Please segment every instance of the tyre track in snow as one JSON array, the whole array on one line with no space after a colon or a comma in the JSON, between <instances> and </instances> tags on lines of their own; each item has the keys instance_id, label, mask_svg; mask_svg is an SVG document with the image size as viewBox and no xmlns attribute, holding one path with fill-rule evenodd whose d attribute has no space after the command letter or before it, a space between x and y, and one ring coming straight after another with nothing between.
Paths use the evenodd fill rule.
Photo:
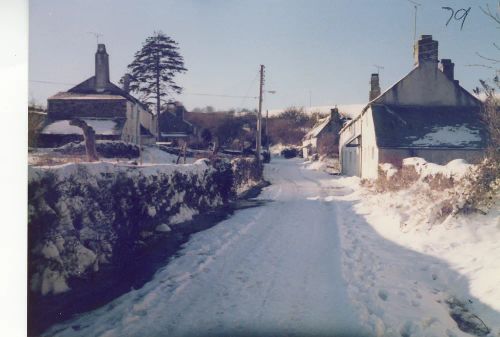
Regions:
<instances>
[{"instance_id":1,"label":"tyre track in snow","mask_svg":"<svg viewBox=\"0 0 500 337\"><path fill-rule=\"evenodd\" d=\"M123 295L106 306L56 326L46 333L51 336L208 336L233 336L239 334L285 336L326 335L359 332L356 316L348 300L346 286L341 274L339 241L334 205L323 201L330 187L318 182L318 173L301 169L298 160L281 160L266 165L265 176L273 184L264 190L260 198L273 201L259 207L238 211L230 218L205 231L194 234L176 258L158 272L153 279L142 288Z\"/></svg>"}]
</instances>

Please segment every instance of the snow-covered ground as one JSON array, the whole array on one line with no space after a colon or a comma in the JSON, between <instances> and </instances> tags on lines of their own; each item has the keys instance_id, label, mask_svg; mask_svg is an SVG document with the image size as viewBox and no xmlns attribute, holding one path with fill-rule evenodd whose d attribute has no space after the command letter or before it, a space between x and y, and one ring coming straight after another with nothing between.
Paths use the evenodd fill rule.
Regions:
<instances>
[{"instance_id":1,"label":"snow-covered ground","mask_svg":"<svg viewBox=\"0 0 500 337\"><path fill-rule=\"evenodd\" d=\"M266 165L265 176L272 183L258 198L272 201L260 207L243 210L208 230L193 235L177 257L161 270L141 289L133 290L101 308L49 329L45 336L227 336L240 335L275 336L345 335L398 336L470 336L460 330L450 314L451 306L454 313L468 313L469 321L482 320L491 330L488 336L497 336L500 331L500 239L497 209L488 215L456 219L444 226L418 227L410 231L401 231L401 216L411 214L412 205L400 205L393 194L371 194L359 186L358 178L335 177L313 170L299 159L287 160L274 157L270 165Z\"/></svg>"},{"instance_id":2,"label":"snow-covered ground","mask_svg":"<svg viewBox=\"0 0 500 337\"><path fill-rule=\"evenodd\" d=\"M359 323L348 298L346 284L341 272L341 250L336 223L336 204L324 200L328 195L319 178L331 180L330 176L312 171L302 170L298 165L299 160L276 159L266 167L266 176L273 184L265 189L260 198L274 200L261 207L238 211L229 219L205 231L193 235L180 254L156 274L153 280L140 289L132 291L102 308L50 329L46 336L183 336L210 335L217 336L252 335L258 336L311 335L324 335L348 333L360 336Z\"/></svg>"},{"instance_id":3,"label":"snow-covered ground","mask_svg":"<svg viewBox=\"0 0 500 337\"><path fill-rule=\"evenodd\" d=\"M355 193L337 198L338 205L344 214L351 214L342 219L339 224L344 257L344 276L350 280L349 293L364 321L372 327L374 334L382 336L469 336L457 328L456 322L451 319L448 301L459 300L472 315L476 315L492 330L490 336L496 336L500 331L500 232L498 207L487 216L477 215L458 218L446 223L429 226L425 223L410 228L407 223L417 224L412 218L418 218L423 202L415 202L407 191L372 195L354 186ZM347 186L357 185L358 181L354 178L343 178L337 183Z\"/></svg>"}]
</instances>

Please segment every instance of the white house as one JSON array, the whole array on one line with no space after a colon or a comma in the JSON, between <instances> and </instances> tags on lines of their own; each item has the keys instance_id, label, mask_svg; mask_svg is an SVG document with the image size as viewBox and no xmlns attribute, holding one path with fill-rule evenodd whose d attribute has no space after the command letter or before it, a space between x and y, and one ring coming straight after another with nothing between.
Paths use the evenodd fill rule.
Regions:
<instances>
[{"instance_id":1,"label":"white house","mask_svg":"<svg viewBox=\"0 0 500 337\"><path fill-rule=\"evenodd\" d=\"M384 92L379 95L378 76L372 75L370 102L364 107L359 115L344 126L340 132L339 154L341 162L342 174L355 175L366 178L376 178L378 174L378 164L389 163L401 168L403 158L418 156L437 164L444 164L454 159L461 158L473 163L480 161L483 156L487 141L486 132L479 115L481 106L480 101L459 85L458 81L454 79L454 64L448 59L438 60L438 42L432 39L432 35L422 35L415 47L415 68L399 81Z\"/></svg>"}]
</instances>

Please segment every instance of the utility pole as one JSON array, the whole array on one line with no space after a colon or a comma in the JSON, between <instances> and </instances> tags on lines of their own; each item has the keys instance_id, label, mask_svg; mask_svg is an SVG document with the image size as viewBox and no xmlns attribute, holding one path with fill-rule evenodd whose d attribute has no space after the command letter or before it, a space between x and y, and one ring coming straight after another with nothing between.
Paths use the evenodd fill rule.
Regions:
<instances>
[{"instance_id":1,"label":"utility pole","mask_svg":"<svg viewBox=\"0 0 500 337\"><path fill-rule=\"evenodd\" d=\"M256 147L256 151L257 159L260 164L261 160L261 146L262 124L262 106L263 96L264 74L264 65L260 65L260 75L259 96L259 103L257 119L257 128Z\"/></svg>"}]
</instances>

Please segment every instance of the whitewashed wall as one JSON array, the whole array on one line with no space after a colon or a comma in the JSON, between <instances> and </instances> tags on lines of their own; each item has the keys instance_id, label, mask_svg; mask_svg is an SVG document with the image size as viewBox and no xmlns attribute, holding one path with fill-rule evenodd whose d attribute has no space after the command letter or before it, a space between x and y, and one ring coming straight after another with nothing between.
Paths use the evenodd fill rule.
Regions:
<instances>
[{"instance_id":1,"label":"whitewashed wall","mask_svg":"<svg viewBox=\"0 0 500 337\"><path fill-rule=\"evenodd\" d=\"M345 146L355 138L361 135L362 128L361 119L359 119L354 121L348 126L341 130L339 142L339 153L341 164L341 173L347 175L355 175L359 176L361 173L360 169L362 164L360 163L361 157L361 146L357 147L351 147Z\"/></svg>"},{"instance_id":2,"label":"whitewashed wall","mask_svg":"<svg viewBox=\"0 0 500 337\"><path fill-rule=\"evenodd\" d=\"M400 81L374 101L375 103L405 105L434 106L478 106L477 100L453 81L447 78L437 66L437 63L431 62L423 62Z\"/></svg>"},{"instance_id":3,"label":"whitewashed wall","mask_svg":"<svg viewBox=\"0 0 500 337\"><path fill-rule=\"evenodd\" d=\"M139 144L140 140L140 128L138 105L133 103L134 102L127 101L126 106L126 120L125 124L123 128L122 135L121 137L123 141L136 144Z\"/></svg>"},{"instance_id":4,"label":"whitewashed wall","mask_svg":"<svg viewBox=\"0 0 500 337\"><path fill-rule=\"evenodd\" d=\"M378 174L379 151L376 142L376 138L374 126L373 115L370 107L361 118L362 130L362 136L361 157L362 161L361 168L361 177L366 178L372 179L377 178Z\"/></svg>"}]
</instances>

